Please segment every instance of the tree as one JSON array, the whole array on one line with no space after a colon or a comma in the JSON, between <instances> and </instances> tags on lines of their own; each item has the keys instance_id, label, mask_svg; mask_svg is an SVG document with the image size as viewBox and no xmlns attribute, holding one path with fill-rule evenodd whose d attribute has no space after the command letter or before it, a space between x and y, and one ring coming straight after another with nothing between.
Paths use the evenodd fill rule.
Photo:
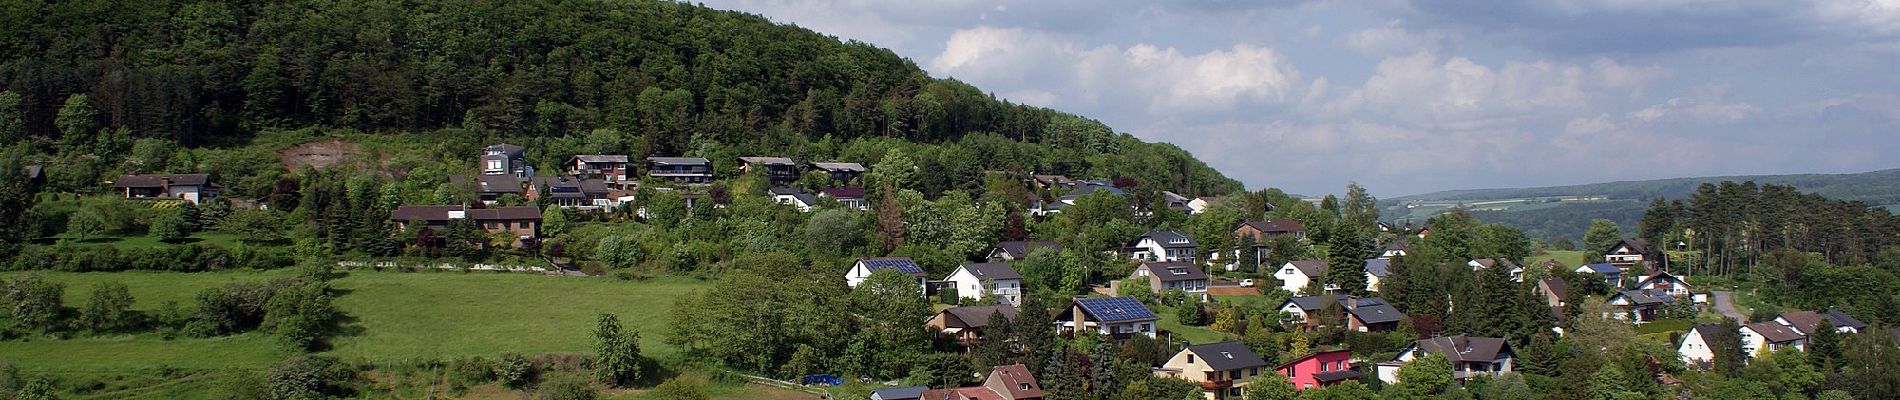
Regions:
<instances>
[{"instance_id":1,"label":"tree","mask_svg":"<svg viewBox=\"0 0 1900 400\"><path fill-rule=\"evenodd\" d=\"M276 289L268 298L262 326L277 334L288 344L294 348L308 350L316 349L326 335L326 331L336 318L338 313L331 303L332 297L328 294L327 285L321 282L297 282Z\"/></svg>"},{"instance_id":2,"label":"tree","mask_svg":"<svg viewBox=\"0 0 1900 400\"><path fill-rule=\"evenodd\" d=\"M1397 390L1401 393L1415 398L1435 395L1445 390L1452 382L1451 364L1445 356L1438 354L1430 354L1423 357L1419 357L1399 368L1397 375L1399 382Z\"/></svg>"},{"instance_id":3,"label":"tree","mask_svg":"<svg viewBox=\"0 0 1900 400\"><path fill-rule=\"evenodd\" d=\"M1704 339L1712 354L1713 369L1719 374L1732 378L1738 376L1748 357L1743 348L1742 340L1739 333L1740 325L1735 319L1725 318L1715 329L1708 331Z\"/></svg>"},{"instance_id":4,"label":"tree","mask_svg":"<svg viewBox=\"0 0 1900 400\"><path fill-rule=\"evenodd\" d=\"M1207 324L1206 317L1206 313L1200 297L1190 296L1184 299L1182 303L1177 306L1176 311L1177 318L1183 325L1198 326Z\"/></svg>"},{"instance_id":5,"label":"tree","mask_svg":"<svg viewBox=\"0 0 1900 400\"><path fill-rule=\"evenodd\" d=\"M1354 182L1350 182L1347 187L1346 196L1342 202L1342 220L1348 225L1363 232L1376 229L1379 212L1377 205L1377 199L1369 194L1366 189Z\"/></svg>"},{"instance_id":6,"label":"tree","mask_svg":"<svg viewBox=\"0 0 1900 400\"><path fill-rule=\"evenodd\" d=\"M1830 372L1842 355L1841 335L1832 324L1832 320L1824 314L1810 336L1807 350L1810 354L1808 358L1815 366L1827 368Z\"/></svg>"},{"instance_id":7,"label":"tree","mask_svg":"<svg viewBox=\"0 0 1900 400\"><path fill-rule=\"evenodd\" d=\"M556 237L567 231L569 224L568 218L563 208L557 205L547 205L542 214L542 221L541 228L543 236L548 237Z\"/></svg>"},{"instance_id":8,"label":"tree","mask_svg":"<svg viewBox=\"0 0 1900 400\"><path fill-rule=\"evenodd\" d=\"M808 248L819 254L832 256L843 255L846 249L854 248L863 235L855 212L839 209L827 209L814 212L805 227L805 242Z\"/></svg>"},{"instance_id":9,"label":"tree","mask_svg":"<svg viewBox=\"0 0 1900 400\"><path fill-rule=\"evenodd\" d=\"M61 147L63 152L81 152L89 150L96 133L99 129L98 113L89 103L87 95L82 93L76 93L69 96L59 110L54 123L61 135Z\"/></svg>"},{"instance_id":10,"label":"tree","mask_svg":"<svg viewBox=\"0 0 1900 400\"><path fill-rule=\"evenodd\" d=\"M0 91L0 146L13 144L28 138L23 117L22 101L21 96L13 91Z\"/></svg>"},{"instance_id":11,"label":"tree","mask_svg":"<svg viewBox=\"0 0 1900 400\"><path fill-rule=\"evenodd\" d=\"M57 327L63 308L63 285L46 281L38 275L24 275L6 283L0 294L0 305L9 311L10 322L20 327L44 332L53 330Z\"/></svg>"},{"instance_id":12,"label":"tree","mask_svg":"<svg viewBox=\"0 0 1900 400\"><path fill-rule=\"evenodd\" d=\"M1587 252L1606 252L1621 239L1621 233L1616 223L1606 219L1593 219L1582 240L1584 246L1583 250Z\"/></svg>"},{"instance_id":13,"label":"tree","mask_svg":"<svg viewBox=\"0 0 1900 400\"><path fill-rule=\"evenodd\" d=\"M1540 333L1531 337L1529 344L1523 352L1523 367L1525 372L1547 376L1556 376L1560 373L1559 364L1562 355L1556 353L1554 342L1549 333Z\"/></svg>"},{"instance_id":14,"label":"tree","mask_svg":"<svg viewBox=\"0 0 1900 400\"><path fill-rule=\"evenodd\" d=\"M175 242L190 236L189 227L183 215L185 209L181 207L178 211L162 211L155 218L148 229L149 234L161 241L168 242Z\"/></svg>"},{"instance_id":15,"label":"tree","mask_svg":"<svg viewBox=\"0 0 1900 400\"><path fill-rule=\"evenodd\" d=\"M1009 340L1013 335L1011 321L1001 312L993 312L987 318L983 332L984 340L971 351L971 356L978 365L1007 365L1014 359L1012 346L1016 344Z\"/></svg>"},{"instance_id":16,"label":"tree","mask_svg":"<svg viewBox=\"0 0 1900 400\"><path fill-rule=\"evenodd\" d=\"M1284 375L1269 374L1262 378L1256 379L1244 389L1243 398L1247 400L1294 400L1300 397L1300 393Z\"/></svg>"},{"instance_id":17,"label":"tree","mask_svg":"<svg viewBox=\"0 0 1900 400\"><path fill-rule=\"evenodd\" d=\"M1641 393L1630 390L1624 382L1624 372L1613 363L1606 363L1591 375L1588 381L1590 400L1619 400L1640 398Z\"/></svg>"},{"instance_id":18,"label":"tree","mask_svg":"<svg viewBox=\"0 0 1900 400\"><path fill-rule=\"evenodd\" d=\"M1226 304L1218 304L1215 317L1209 328L1215 331L1220 332L1236 334L1240 333L1239 309L1237 306Z\"/></svg>"},{"instance_id":19,"label":"tree","mask_svg":"<svg viewBox=\"0 0 1900 400\"><path fill-rule=\"evenodd\" d=\"M254 209L236 211L224 219L219 226L220 230L243 237L245 241L266 242L281 240L284 232L284 225L281 218L274 211Z\"/></svg>"},{"instance_id":20,"label":"tree","mask_svg":"<svg viewBox=\"0 0 1900 400\"><path fill-rule=\"evenodd\" d=\"M880 200L874 210L876 214L877 232L883 252L887 253L904 244L906 231L903 208L897 200L894 187L887 186L880 193Z\"/></svg>"},{"instance_id":21,"label":"tree","mask_svg":"<svg viewBox=\"0 0 1900 400\"><path fill-rule=\"evenodd\" d=\"M901 150L894 149L884 154L883 158L872 167L870 173L870 183L877 187L882 187L886 191L898 189L909 189L914 187L917 170L916 164Z\"/></svg>"},{"instance_id":22,"label":"tree","mask_svg":"<svg viewBox=\"0 0 1900 400\"><path fill-rule=\"evenodd\" d=\"M1844 342L1841 366L1841 378L1846 389L1857 399L1885 399L1900 398L1900 344L1896 344L1894 337L1888 328L1871 328L1859 334L1849 336Z\"/></svg>"},{"instance_id":23,"label":"tree","mask_svg":"<svg viewBox=\"0 0 1900 400\"><path fill-rule=\"evenodd\" d=\"M1371 243L1358 227L1351 225L1345 225L1331 235L1328 242L1327 272L1324 279L1346 293L1362 293L1367 287L1367 279L1364 262L1373 255L1370 247Z\"/></svg>"},{"instance_id":24,"label":"tree","mask_svg":"<svg viewBox=\"0 0 1900 400\"><path fill-rule=\"evenodd\" d=\"M640 352L637 331L622 328L615 314L601 313L598 317L597 327L594 333L597 343L597 351L594 368L597 379L602 383L612 386L626 386L643 378L643 357Z\"/></svg>"},{"instance_id":25,"label":"tree","mask_svg":"<svg viewBox=\"0 0 1900 400\"><path fill-rule=\"evenodd\" d=\"M118 282L107 282L94 285L85 307L81 312L80 327L91 332L104 333L127 331L137 325L137 314L131 309L134 300L127 286Z\"/></svg>"},{"instance_id":26,"label":"tree","mask_svg":"<svg viewBox=\"0 0 1900 400\"><path fill-rule=\"evenodd\" d=\"M1240 238L1235 250L1238 255L1236 261L1239 271L1246 273L1257 273L1261 261L1256 247L1260 247L1264 244L1257 243L1254 235L1245 235Z\"/></svg>"}]
</instances>

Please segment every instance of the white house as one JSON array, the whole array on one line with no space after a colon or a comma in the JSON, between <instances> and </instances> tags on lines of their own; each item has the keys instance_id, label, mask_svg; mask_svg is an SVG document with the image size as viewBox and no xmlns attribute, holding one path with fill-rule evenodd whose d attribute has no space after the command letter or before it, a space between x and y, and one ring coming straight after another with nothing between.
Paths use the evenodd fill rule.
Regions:
<instances>
[{"instance_id":1,"label":"white house","mask_svg":"<svg viewBox=\"0 0 1900 400\"><path fill-rule=\"evenodd\" d=\"M807 193L801 189L785 187L770 188L770 192L776 202L780 204L790 205L802 212L809 212L813 206L817 205L817 196Z\"/></svg>"},{"instance_id":2,"label":"white house","mask_svg":"<svg viewBox=\"0 0 1900 400\"><path fill-rule=\"evenodd\" d=\"M1573 271L1580 274L1591 273L1598 274L1605 282L1607 286L1614 288L1618 288L1622 287L1622 278L1623 270L1609 263L1596 263L1582 266Z\"/></svg>"},{"instance_id":3,"label":"white house","mask_svg":"<svg viewBox=\"0 0 1900 400\"><path fill-rule=\"evenodd\" d=\"M1062 333L1072 333L1080 331L1094 331L1115 340L1124 340L1138 334L1152 338L1156 333L1155 325L1159 318L1137 300L1129 297L1100 297L1096 298L1077 298L1073 305L1055 318Z\"/></svg>"},{"instance_id":4,"label":"white house","mask_svg":"<svg viewBox=\"0 0 1900 400\"><path fill-rule=\"evenodd\" d=\"M1470 260L1467 265L1473 268L1474 271L1496 267L1506 268L1512 282L1522 282L1525 270L1524 268L1507 259L1482 258L1478 259Z\"/></svg>"},{"instance_id":5,"label":"white house","mask_svg":"<svg viewBox=\"0 0 1900 400\"><path fill-rule=\"evenodd\" d=\"M1179 231L1163 230L1165 231L1151 231L1135 239L1127 245L1129 258L1139 260L1174 262L1194 262L1197 244L1191 236Z\"/></svg>"},{"instance_id":6,"label":"white house","mask_svg":"<svg viewBox=\"0 0 1900 400\"><path fill-rule=\"evenodd\" d=\"M1703 325L1692 328L1683 338L1678 347L1678 352L1682 361L1691 366L1713 362L1714 355L1705 336L1716 332L1720 327L1713 325Z\"/></svg>"},{"instance_id":7,"label":"white house","mask_svg":"<svg viewBox=\"0 0 1900 400\"><path fill-rule=\"evenodd\" d=\"M1199 214L1205 212L1217 198L1213 197L1198 197L1187 202L1186 204L1189 209L1190 214Z\"/></svg>"},{"instance_id":8,"label":"white house","mask_svg":"<svg viewBox=\"0 0 1900 400\"><path fill-rule=\"evenodd\" d=\"M1389 384L1398 383L1397 370L1405 364L1419 357L1430 354L1441 354L1452 363L1452 378L1462 381L1470 377L1484 375L1494 376L1513 372L1515 367L1514 353L1505 338L1475 337L1459 335L1435 337L1416 341L1414 345L1403 350L1390 361L1378 363L1376 369L1380 379Z\"/></svg>"},{"instance_id":9,"label":"white house","mask_svg":"<svg viewBox=\"0 0 1900 400\"><path fill-rule=\"evenodd\" d=\"M927 276L925 271L909 257L886 257L884 258L861 258L856 261L851 269L847 271L845 278L849 287L855 288L865 280L874 272L884 270L894 270L915 277L920 287L927 288Z\"/></svg>"},{"instance_id":10,"label":"white house","mask_svg":"<svg viewBox=\"0 0 1900 400\"><path fill-rule=\"evenodd\" d=\"M955 288L959 297L969 299L981 299L985 294L990 295L999 302L1015 305L1020 305L1023 288L1023 281L1021 275L1007 264L1001 263L962 264L945 279L949 287Z\"/></svg>"},{"instance_id":11,"label":"white house","mask_svg":"<svg viewBox=\"0 0 1900 400\"><path fill-rule=\"evenodd\" d=\"M1379 291L1379 284L1381 280L1389 276L1390 259L1378 258L1366 260L1364 266L1366 273L1367 291Z\"/></svg>"},{"instance_id":12,"label":"white house","mask_svg":"<svg viewBox=\"0 0 1900 400\"><path fill-rule=\"evenodd\" d=\"M1384 247L1379 258L1384 258L1389 259L1395 257L1399 257L1406 256L1408 251L1411 247L1410 241L1405 238L1398 238Z\"/></svg>"},{"instance_id":13,"label":"white house","mask_svg":"<svg viewBox=\"0 0 1900 400\"><path fill-rule=\"evenodd\" d=\"M1274 277L1281 281L1280 287L1288 292L1297 293L1316 279L1320 279L1327 267L1323 260L1298 260L1285 263L1274 273ZM1335 287L1329 287L1328 290L1338 289Z\"/></svg>"},{"instance_id":14,"label":"white house","mask_svg":"<svg viewBox=\"0 0 1900 400\"><path fill-rule=\"evenodd\" d=\"M1740 330L1744 354L1753 357L1779 350L1785 347L1792 347L1797 350L1805 351L1806 336L1785 325L1771 321L1765 321L1743 325Z\"/></svg>"},{"instance_id":15,"label":"white house","mask_svg":"<svg viewBox=\"0 0 1900 400\"><path fill-rule=\"evenodd\" d=\"M218 196L218 187L212 183L209 174L164 174L162 175L123 175L114 182L114 187L126 198L166 198L182 200L194 204L200 204Z\"/></svg>"},{"instance_id":16,"label":"white house","mask_svg":"<svg viewBox=\"0 0 1900 400\"><path fill-rule=\"evenodd\" d=\"M1684 298L1692 296L1692 287L1679 277L1673 275L1666 272L1657 272L1659 273L1644 278L1637 283L1638 290L1653 290L1665 293L1674 298Z\"/></svg>"},{"instance_id":17,"label":"white house","mask_svg":"<svg viewBox=\"0 0 1900 400\"><path fill-rule=\"evenodd\" d=\"M1775 322L1789 327L1801 335L1812 335L1817 329L1821 321L1825 319L1840 333L1859 333L1866 325L1845 312L1838 310L1829 310L1824 312L1806 311L1783 313L1777 316Z\"/></svg>"},{"instance_id":18,"label":"white house","mask_svg":"<svg viewBox=\"0 0 1900 400\"><path fill-rule=\"evenodd\" d=\"M1130 278L1141 278L1149 281L1150 288L1155 294L1160 294L1170 290L1179 290L1190 296L1204 300L1208 299L1209 277L1205 272L1189 263L1175 262L1143 262L1131 274Z\"/></svg>"}]
</instances>

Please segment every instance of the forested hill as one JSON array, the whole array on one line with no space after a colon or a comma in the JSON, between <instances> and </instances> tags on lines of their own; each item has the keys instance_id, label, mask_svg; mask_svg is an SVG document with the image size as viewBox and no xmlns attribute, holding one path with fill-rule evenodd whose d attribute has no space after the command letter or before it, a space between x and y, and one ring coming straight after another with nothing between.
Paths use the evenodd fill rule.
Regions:
<instances>
[{"instance_id":1,"label":"forested hill","mask_svg":"<svg viewBox=\"0 0 1900 400\"><path fill-rule=\"evenodd\" d=\"M1758 184L1772 184L1792 186L1800 190L1838 200L1860 201L1873 205L1885 205L1900 204L1900 168L1851 174L1804 174L1703 177L1665 179L1641 181L1624 181L1578 185L1525 188L1456 190L1391 198L1390 201L1433 200L1471 201L1502 199L1565 196L1605 196L1611 199L1645 200L1661 197L1674 199L1688 197L1701 184L1728 181L1739 182L1752 181Z\"/></svg>"},{"instance_id":2,"label":"forested hill","mask_svg":"<svg viewBox=\"0 0 1900 400\"><path fill-rule=\"evenodd\" d=\"M962 82L931 78L915 64L887 50L740 13L661 1L406 1L342 0L318 2L178 1L21 1L0 8L0 89L16 94L23 123L5 129L5 144L29 138L41 149L73 150L89 142L127 142L156 137L187 147L246 145L261 132L312 128L392 135L431 133L428 138L471 136L528 145L531 159L553 159L550 140L565 138L588 144L564 150L649 155L844 157L836 149L861 138L891 138L932 145L932 154L914 155L927 182L976 182L985 169L1130 179L1147 189L1169 189L1191 195L1231 192L1241 187L1173 145L1142 142L1091 120L1051 110L1005 102ZM82 95L97 115L61 116L75 95Z\"/></svg>"}]
</instances>

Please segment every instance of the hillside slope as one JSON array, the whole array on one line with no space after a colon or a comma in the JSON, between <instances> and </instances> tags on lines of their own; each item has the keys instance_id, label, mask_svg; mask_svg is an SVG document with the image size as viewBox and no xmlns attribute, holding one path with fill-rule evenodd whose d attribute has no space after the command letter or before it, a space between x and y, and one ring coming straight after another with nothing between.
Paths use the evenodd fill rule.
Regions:
<instances>
[{"instance_id":1,"label":"hillside slope","mask_svg":"<svg viewBox=\"0 0 1900 400\"><path fill-rule=\"evenodd\" d=\"M260 133L316 127L394 136L431 132L413 141L468 137L473 141L508 141L529 147L531 161L555 163L573 152L647 155L773 155L840 157L838 148L859 139L880 138L990 150L989 136L1031 146L1030 154L970 155L967 150L942 152L967 168L934 168L967 175L999 170L1132 179L1144 187L1193 194L1230 192L1241 187L1176 146L1139 141L1095 121L1047 109L1007 103L965 83L934 78L891 51L744 14L679 3L641 0L586 0L555 2L376 1L270 2L164 0L145 2L19 2L0 11L0 62L0 88L18 96L19 128L1 128L0 145L27 140L41 153L60 153L63 159L89 154L105 161L33 160L58 166L57 171L97 169L101 177L133 168L116 165L139 139L161 139L186 148L245 146ZM981 181L980 176L923 176L924 180L949 184ZM61 112L79 94L97 114ZM209 169L202 163L173 169ZM264 187L235 187L239 194Z\"/></svg>"},{"instance_id":2,"label":"hillside slope","mask_svg":"<svg viewBox=\"0 0 1900 400\"><path fill-rule=\"evenodd\" d=\"M1576 185L1529 188L1479 189L1445 191L1385 199L1395 202L1418 200L1476 201L1498 199L1569 196L1605 196L1611 199L1647 200L1655 197L1678 198L1688 196L1700 184L1727 181L1751 181L1761 184L1789 185L1806 192L1814 193L1836 199L1862 201L1872 205L1900 204L1900 168L1851 174L1822 174L1754 175L1680 178L1636 181L1623 181Z\"/></svg>"}]
</instances>

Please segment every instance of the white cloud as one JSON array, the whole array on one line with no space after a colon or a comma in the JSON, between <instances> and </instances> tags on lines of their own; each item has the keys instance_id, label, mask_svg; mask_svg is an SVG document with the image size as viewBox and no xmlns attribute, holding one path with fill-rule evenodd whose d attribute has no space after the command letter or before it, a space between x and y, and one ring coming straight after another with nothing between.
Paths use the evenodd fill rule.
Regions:
<instances>
[{"instance_id":1,"label":"white cloud","mask_svg":"<svg viewBox=\"0 0 1900 400\"><path fill-rule=\"evenodd\" d=\"M1544 60L1529 62L1509 61L1496 68L1462 57L1442 58L1433 53L1421 52L1405 56L1384 58L1362 86L1325 105L1320 111L1335 116L1375 113L1414 123L1484 126L1494 123L1512 123L1529 113L1553 113L1571 114L1572 110L1611 98L1626 98L1642 92L1650 82L1668 74L1668 70L1659 66L1639 67L1626 66L1609 59L1599 59L1587 66Z\"/></svg>"},{"instance_id":2,"label":"white cloud","mask_svg":"<svg viewBox=\"0 0 1900 400\"><path fill-rule=\"evenodd\" d=\"M1821 0L1814 3L1814 11L1823 22L1856 28L1864 34L1885 35L1900 33L1900 0Z\"/></svg>"},{"instance_id":3,"label":"white cloud","mask_svg":"<svg viewBox=\"0 0 1900 400\"><path fill-rule=\"evenodd\" d=\"M1397 26L1396 22L1387 26L1362 30L1351 34L1345 38L1347 45L1365 54L1372 55L1409 54L1418 52L1437 53L1444 49L1447 42L1454 38L1447 30L1429 29L1421 31L1410 31Z\"/></svg>"},{"instance_id":4,"label":"white cloud","mask_svg":"<svg viewBox=\"0 0 1900 400\"><path fill-rule=\"evenodd\" d=\"M1638 111L1630 113L1629 118L1644 123L1667 122L1692 122L1722 124L1738 122L1760 113L1760 109L1753 105L1745 102L1725 102L1726 88L1720 87L1710 87L1699 90L1694 96L1672 98L1662 103L1653 105Z\"/></svg>"},{"instance_id":5,"label":"white cloud","mask_svg":"<svg viewBox=\"0 0 1900 400\"><path fill-rule=\"evenodd\" d=\"M1041 87L1059 87L1076 92L1076 102L1136 102L1152 112L1198 112L1226 110L1243 103L1280 103L1302 89L1298 71L1273 49L1245 44L1191 55L1173 47L1137 44L1124 48L1113 46L1088 47L1067 36L1020 28L979 27L959 30L950 35L942 52L927 63L935 74L959 78L978 84L1012 84L1032 82ZM1055 104L1058 99L1052 94L1041 97ZM1039 99L1017 99L1028 103Z\"/></svg>"}]
</instances>

